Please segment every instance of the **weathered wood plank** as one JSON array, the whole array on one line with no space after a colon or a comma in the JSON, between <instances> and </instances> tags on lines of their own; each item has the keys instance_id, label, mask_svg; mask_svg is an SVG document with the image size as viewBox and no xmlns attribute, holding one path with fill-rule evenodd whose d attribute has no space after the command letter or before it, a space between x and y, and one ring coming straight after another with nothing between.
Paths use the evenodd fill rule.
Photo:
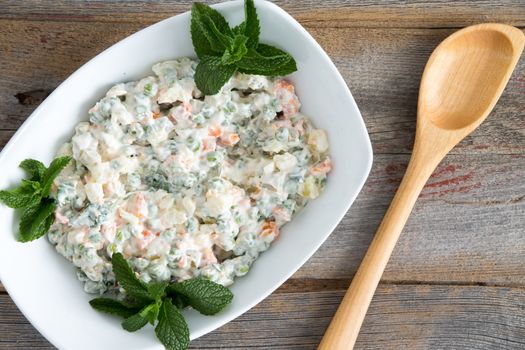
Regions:
<instances>
[{"instance_id":1,"label":"weathered wood plank","mask_svg":"<svg viewBox=\"0 0 525 350\"><path fill-rule=\"evenodd\" d=\"M525 289L469 286L391 285L380 285L369 310L356 345L356 349L454 349L462 348L477 349L523 349L525 345ZM217 330L193 342L192 349L315 349L343 294L342 290L282 293L278 291L242 316ZM7 295L0 295L0 307L2 311L0 349L25 349L29 348L48 349L53 348L25 319Z\"/></svg>"},{"instance_id":2,"label":"weathered wood plank","mask_svg":"<svg viewBox=\"0 0 525 350\"><path fill-rule=\"evenodd\" d=\"M403 1L352 0L348 1L341 0L319 1L309 0L303 1L277 0L276 3L290 13L304 25L323 27L433 27L459 27L481 22L504 22L518 26L525 26L525 7L520 0L484 1L453 1L440 0L430 2L421 0ZM8 0L1 3L0 18L16 19L85 21L114 22L133 22L150 23L189 10L193 0L152 2L144 1L122 1L116 0L100 2L94 1L27 1ZM219 1L204 1L208 3L215 3Z\"/></svg>"},{"instance_id":3,"label":"weathered wood plank","mask_svg":"<svg viewBox=\"0 0 525 350\"><path fill-rule=\"evenodd\" d=\"M398 281L484 282L488 283L525 285L525 275L523 267L523 254L525 250L525 235L523 229L525 222L525 161L523 156L485 155L449 155L439 167L423 191L406 226L383 276L383 280ZM396 190L408 162L408 155L376 155L371 175L357 200L335 231L314 256L296 273L295 278L352 278Z\"/></svg>"},{"instance_id":4,"label":"weathered wood plank","mask_svg":"<svg viewBox=\"0 0 525 350\"><path fill-rule=\"evenodd\" d=\"M450 29L412 29L308 28L332 58L348 83L361 110L371 136L375 153L410 153L413 141L419 80L427 59L434 47L454 30ZM91 23L12 21L0 21L0 51L5 59L0 60L0 130L16 130L43 98L80 65L110 45L142 27L141 23L121 23L112 25L112 30ZM454 149L452 153L486 153L525 154L525 59L521 59L501 99L492 114L481 127ZM0 143L5 143L9 133L3 133Z\"/></svg>"}]
</instances>

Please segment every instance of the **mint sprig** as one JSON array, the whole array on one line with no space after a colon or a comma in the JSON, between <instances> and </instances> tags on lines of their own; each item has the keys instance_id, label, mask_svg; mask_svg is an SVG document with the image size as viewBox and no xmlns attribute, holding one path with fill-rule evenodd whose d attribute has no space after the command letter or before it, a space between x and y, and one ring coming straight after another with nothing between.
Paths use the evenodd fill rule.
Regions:
<instances>
[{"instance_id":1,"label":"mint sprig","mask_svg":"<svg viewBox=\"0 0 525 350\"><path fill-rule=\"evenodd\" d=\"M201 313L205 315L214 315L220 311L232 301L233 295L229 289L205 279L201 278L194 278L171 285L167 288L168 295L180 295L182 300Z\"/></svg>"},{"instance_id":2,"label":"mint sprig","mask_svg":"<svg viewBox=\"0 0 525 350\"><path fill-rule=\"evenodd\" d=\"M20 242L27 242L32 241L41 237L49 230L54 221L55 200L49 197L53 181L71 160L70 156L65 156L54 159L47 169L42 162L32 159L27 159L21 162L19 167L26 171L30 177L29 180L23 179L17 188L10 190L0 190L0 201L9 207L21 210L21 215L17 240Z\"/></svg>"},{"instance_id":3,"label":"mint sprig","mask_svg":"<svg viewBox=\"0 0 525 350\"><path fill-rule=\"evenodd\" d=\"M40 183L42 187L42 197L48 197L54 180L59 174L67 165L70 161L72 157L66 156L64 157L59 157L55 159L51 162L49 166L44 172L41 177Z\"/></svg>"},{"instance_id":4,"label":"mint sprig","mask_svg":"<svg viewBox=\"0 0 525 350\"><path fill-rule=\"evenodd\" d=\"M196 68L194 77L198 87L201 91L207 94L214 94L219 91L222 86L227 82L237 69L235 65L226 65L222 63L220 57L212 56L203 56Z\"/></svg>"},{"instance_id":5,"label":"mint sprig","mask_svg":"<svg viewBox=\"0 0 525 350\"><path fill-rule=\"evenodd\" d=\"M32 181L40 181L46 171L46 169L45 165L41 162L37 160L31 159L26 159L20 163L19 167L26 171L29 174Z\"/></svg>"},{"instance_id":6,"label":"mint sprig","mask_svg":"<svg viewBox=\"0 0 525 350\"><path fill-rule=\"evenodd\" d=\"M118 253L112 255L112 263L113 273L115 274L115 278L126 292L129 297L134 299L139 304L143 305L155 300L155 298L151 296L147 285L136 277L134 272L124 258L122 254Z\"/></svg>"},{"instance_id":7,"label":"mint sprig","mask_svg":"<svg viewBox=\"0 0 525 350\"><path fill-rule=\"evenodd\" d=\"M183 315L182 314L177 307L172 304L171 300L165 299L162 304L158 317L158 323L155 328L155 332L158 338L168 350L183 350L187 348L189 343L189 329Z\"/></svg>"},{"instance_id":8,"label":"mint sprig","mask_svg":"<svg viewBox=\"0 0 525 350\"><path fill-rule=\"evenodd\" d=\"M229 79L236 72L269 76L280 76L289 74L297 70L296 63L292 56L281 49L265 44L259 43L260 25L255 6L253 0L244 0L245 20L235 28L230 28L227 21L219 12L204 4L195 3L192 8L191 24L190 28L194 49L200 61L197 66L194 78L197 86L205 95L212 95L218 93L222 87Z\"/></svg>"},{"instance_id":9,"label":"mint sprig","mask_svg":"<svg viewBox=\"0 0 525 350\"><path fill-rule=\"evenodd\" d=\"M134 315L141 311L141 309L130 305L124 302L109 298L100 297L90 301L90 305L95 309L100 311L122 317L127 318Z\"/></svg>"},{"instance_id":10,"label":"mint sprig","mask_svg":"<svg viewBox=\"0 0 525 350\"><path fill-rule=\"evenodd\" d=\"M155 332L158 338L168 350L181 350L186 349L189 343L189 330L186 322L182 314L179 310L189 305L205 315L213 315L225 308L233 300L233 295L228 288L203 278L195 278L176 283L160 282L145 283L139 280L121 253L115 253L112 257L112 267L117 281L127 294L124 302L104 297L96 298L90 301L90 305L96 310L110 314L123 317L122 326L125 330L132 332L139 330L148 323L154 325L156 321Z\"/></svg>"}]
</instances>

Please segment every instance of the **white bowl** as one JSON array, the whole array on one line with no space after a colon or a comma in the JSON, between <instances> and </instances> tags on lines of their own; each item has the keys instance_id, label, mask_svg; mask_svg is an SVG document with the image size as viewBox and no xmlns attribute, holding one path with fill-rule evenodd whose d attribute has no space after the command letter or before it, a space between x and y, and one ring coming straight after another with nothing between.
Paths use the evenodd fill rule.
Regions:
<instances>
[{"instance_id":1,"label":"white bowl","mask_svg":"<svg viewBox=\"0 0 525 350\"><path fill-rule=\"evenodd\" d=\"M283 228L281 237L255 263L248 275L238 279L231 289L235 296L232 304L217 316L205 317L194 311L185 312L193 339L202 336L244 313L270 294L288 278L316 251L338 224L360 191L370 171L372 160L372 149L361 115L345 82L325 52L300 24L276 5L263 1L255 1L261 22L261 41L284 48L294 56L298 64L298 71L291 76L302 104L302 111L311 118L316 126L324 129L328 132L334 166L322 195L311 203ZM0 278L12 298L26 317L51 343L62 349L162 349L150 325L135 333L128 333L121 328L119 319L93 310L87 302L94 296L86 294L77 280L73 266L56 252L46 239L24 244L16 242L17 219L12 210L1 205L0 218L3 227L0 237ZM80 68L58 87L32 114L0 153L0 188L5 189L19 182L24 173L17 166L24 158L35 158L47 163L52 160L59 145L72 136L74 127L78 122L87 119L87 111L116 82L133 80L151 74L151 66L156 62L181 56L194 56L189 30L190 14L185 13L160 22L136 33L107 49ZM244 15L242 1L234 1L214 6L233 24L239 23Z\"/></svg>"}]
</instances>

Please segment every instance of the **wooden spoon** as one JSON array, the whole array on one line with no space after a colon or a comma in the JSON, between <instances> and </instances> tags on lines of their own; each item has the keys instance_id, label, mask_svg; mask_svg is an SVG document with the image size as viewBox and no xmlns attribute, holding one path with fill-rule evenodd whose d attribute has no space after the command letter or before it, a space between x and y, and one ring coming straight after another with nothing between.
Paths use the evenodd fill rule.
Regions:
<instances>
[{"instance_id":1,"label":"wooden spoon","mask_svg":"<svg viewBox=\"0 0 525 350\"><path fill-rule=\"evenodd\" d=\"M396 243L421 190L438 164L451 149L481 124L491 111L502 93L516 65L525 44L525 35L517 28L500 24L481 24L465 28L451 35L440 44L432 54L423 73L419 96L416 135L412 156L403 180L356 274L319 346L318 350L331 350L352 349L371 300Z\"/></svg>"}]
</instances>

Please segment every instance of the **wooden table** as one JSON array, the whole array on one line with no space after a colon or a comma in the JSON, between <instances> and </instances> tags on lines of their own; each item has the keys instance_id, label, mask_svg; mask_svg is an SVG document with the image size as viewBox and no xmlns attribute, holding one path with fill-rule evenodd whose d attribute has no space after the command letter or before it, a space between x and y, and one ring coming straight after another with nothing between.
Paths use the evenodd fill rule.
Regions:
<instances>
[{"instance_id":1,"label":"wooden table","mask_svg":"<svg viewBox=\"0 0 525 350\"><path fill-rule=\"evenodd\" d=\"M522 58L497 106L484 124L452 151L439 167L424 190L398 244L375 296L356 345L356 349L524 349L525 342L525 62ZM317 253L287 282L273 294L245 315L192 343L193 348L262 349L315 349L362 258L405 170L413 142L419 79L429 54L440 41L460 27L482 22L501 22L525 28L525 4L524 0L476 1L388 1L370 0L287 1L277 2L302 23L328 53L345 78L360 108L372 140L375 156L372 172L362 192L339 226ZM172 2L118 1L33 1L3 0L0 4L0 142L2 147L44 97L79 66L110 45L145 26L189 9L191 1ZM2 289L0 293L0 349L53 348L27 321Z\"/></svg>"}]
</instances>

